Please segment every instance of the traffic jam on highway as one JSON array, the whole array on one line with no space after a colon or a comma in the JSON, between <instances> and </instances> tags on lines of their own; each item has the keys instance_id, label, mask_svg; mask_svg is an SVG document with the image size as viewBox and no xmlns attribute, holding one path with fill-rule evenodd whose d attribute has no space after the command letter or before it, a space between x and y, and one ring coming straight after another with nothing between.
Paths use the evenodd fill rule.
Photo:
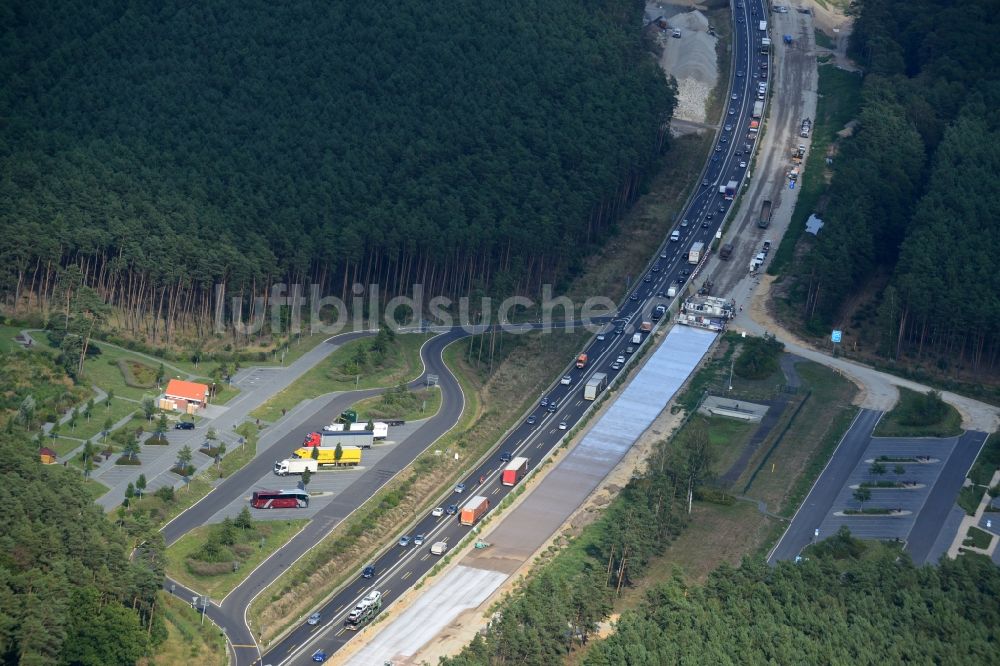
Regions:
<instances>
[{"instance_id":1,"label":"traffic jam on highway","mask_svg":"<svg viewBox=\"0 0 1000 666\"><path fill-rule=\"evenodd\" d=\"M759 129L766 92L770 41L761 2L735 3L735 58L730 98L720 138L705 168L702 179L679 224L664 241L618 311L554 383L534 408L473 471L453 488L452 493L383 549L382 553L301 626L295 628L267 652L262 662L277 664L324 661L353 637L353 630L362 627L432 568L449 549L474 532L476 524L561 443L604 389L615 380L662 319L668 307L703 262L713 240L721 237L721 226L744 181ZM475 539L477 548L490 545Z\"/></svg>"}]
</instances>

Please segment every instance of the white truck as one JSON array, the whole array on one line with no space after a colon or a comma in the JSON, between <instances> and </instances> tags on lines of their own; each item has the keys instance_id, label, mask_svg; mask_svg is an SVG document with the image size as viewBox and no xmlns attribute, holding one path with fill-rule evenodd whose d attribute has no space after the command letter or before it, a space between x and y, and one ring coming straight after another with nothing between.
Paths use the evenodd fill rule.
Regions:
<instances>
[{"instance_id":1,"label":"white truck","mask_svg":"<svg viewBox=\"0 0 1000 666\"><path fill-rule=\"evenodd\" d=\"M373 439L378 440L386 439L388 435L388 424L383 422L373 422ZM323 432L345 432L345 424L337 422L324 427ZM352 432L359 432L367 430L367 423L359 422L352 423L346 430Z\"/></svg>"},{"instance_id":2,"label":"white truck","mask_svg":"<svg viewBox=\"0 0 1000 666\"><path fill-rule=\"evenodd\" d=\"M312 473L318 472L318 460L307 458L303 459L299 458L290 458L279 461L275 461L273 468L273 473L279 476L300 475L307 469Z\"/></svg>"},{"instance_id":3,"label":"white truck","mask_svg":"<svg viewBox=\"0 0 1000 666\"><path fill-rule=\"evenodd\" d=\"M704 249L704 243L699 241L694 243L688 253L688 263L693 265L698 264L702 257Z\"/></svg>"},{"instance_id":4,"label":"white truck","mask_svg":"<svg viewBox=\"0 0 1000 666\"><path fill-rule=\"evenodd\" d=\"M764 107L764 102L759 100L754 103L752 115L753 118L757 119L761 118L763 113Z\"/></svg>"}]
</instances>

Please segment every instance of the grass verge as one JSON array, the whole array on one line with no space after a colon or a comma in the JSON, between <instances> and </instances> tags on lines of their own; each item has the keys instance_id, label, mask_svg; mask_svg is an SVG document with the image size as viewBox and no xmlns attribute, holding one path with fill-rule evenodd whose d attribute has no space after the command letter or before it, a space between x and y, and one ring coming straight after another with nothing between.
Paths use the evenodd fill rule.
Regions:
<instances>
[{"instance_id":1,"label":"grass verge","mask_svg":"<svg viewBox=\"0 0 1000 666\"><path fill-rule=\"evenodd\" d=\"M896 406L881 418L873 434L877 437L952 437L960 435L963 431L961 427L961 414L952 406L943 402L938 403L942 415L935 423L913 424L913 420L919 421L926 412L925 405L927 399L925 395L899 386L900 399Z\"/></svg>"},{"instance_id":2,"label":"grass verge","mask_svg":"<svg viewBox=\"0 0 1000 666\"><path fill-rule=\"evenodd\" d=\"M345 374L345 368L352 365L361 352L367 351L372 343L372 338L361 338L344 344L307 372L290 386L276 395L252 412L250 416L272 422L280 418L283 410L289 410L301 402L330 392L393 386L413 379L420 374L422 367L419 351L424 342L433 336L421 334L401 334L389 345L382 364L369 368L359 364L357 373Z\"/></svg>"},{"instance_id":3,"label":"grass verge","mask_svg":"<svg viewBox=\"0 0 1000 666\"><path fill-rule=\"evenodd\" d=\"M424 389L410 392L405 401L395 401L391 399L391 392L378 396L374 396L355 403L352 407L359 414L359 422L366 422L370 419L374 420L387 419L415 420L428 418L436 414L440 407L442 398L440 389L436 387Z\"/></svg>"},{"instance_id":4,"label":"grass verge","mask_svg":"<svg viewBox=\"0 0 1000 666\"><path fill-rule=\"evenodd\" d=\"M799 181L799 193L789 226L767 269L768 274L780 275L791 265L797 243L804 233L806 220L814 212L827 185L827 169L825 161L830 144L835 140L837 132L860 112L862 79L860 75L839 69L832 65L824 64L819 67L817 115L814 121L811 146L806 164Z\"/></svg>"},{"instance_id":5,"label":"grass verge","mask_svg":"<svg viewBox=\"0 0 1000 666\"><path fill-rule=\"evenodd\" d=\"M226 666L229 660L225 640L215 625L209 622L203 624L201 616L189 605L167 593L161 591L157 596L157 606L165 622L167 633L166 641L158 647L157 652L148 663L154 666L177 666L181 664L197 664L201 666Z\"/></svg>"},{"instance_id":6,"label":"grass verge","mask_svg":"<svg viewBox=\"0 0 1000 666\"><path fill-rule=\"evenodd\" d=\"M992 535L985 531L975 526L970 526L967 533L967 537L962 544L966 546L971 546L982 549L987 549L992 541Z\"/></svg>"},{"instance_id":7,"label":"grass verge","mask_svg":"<svg viewBox=\"0 0 1000 666\"><path fill-rule=\"evenodd\" d=\"M301 520L254 521L252 534L240 534L240 542L230 549L233 555L232 559L213 563L227 569L214 574L197 572L189 565L188 560L202 551L214 532L219 530L220 525L207 525L195 529L185 535L166 550L166 573L173 579L189 588L213 598L221 599L239 584L251 571L304 527L310 521ZM231 569L234 562L239 567L235 570Z\"/></svg>"},{"instance_id":8,"label":"grass verge","mask_svg":"<svg viewBox=\"0 0 1000 666\"><path fill-rule=\"evenodd\" d=\"M769 464L757 475L745 494L767 502L770 511L789 517L804 498L857 414L857 408L851 404L858 390L851 382L831 370L815 363L807 362L796 365L803 384L813 392L786 432L782 440L767 460L774 463L773 471Z\"/></svg>"}]
</instances>

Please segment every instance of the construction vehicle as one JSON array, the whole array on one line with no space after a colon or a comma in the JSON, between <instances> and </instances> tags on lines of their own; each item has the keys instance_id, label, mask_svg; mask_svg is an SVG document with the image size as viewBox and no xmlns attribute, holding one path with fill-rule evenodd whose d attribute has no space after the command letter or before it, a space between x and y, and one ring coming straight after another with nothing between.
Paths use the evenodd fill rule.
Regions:
<instances>
[{"instance_id":1,"label":"construction vehicle","mask_svg":"<svg viewBox=\"0 0 1000 666\"><path fill-rule=\"evenodd\" d=\"M757 222L757 226L762 229L768 227L771 219L772 209L772 203L769 199L762 202L761 212Z\"/></svg>"}]
</instances>

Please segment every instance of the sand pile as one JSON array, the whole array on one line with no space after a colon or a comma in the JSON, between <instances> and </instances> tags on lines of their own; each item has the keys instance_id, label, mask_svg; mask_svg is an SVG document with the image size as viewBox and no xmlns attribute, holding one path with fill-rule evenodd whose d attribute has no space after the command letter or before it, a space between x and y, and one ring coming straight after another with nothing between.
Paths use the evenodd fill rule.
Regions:
<instances>
[{"instance_id":1,"label":"sand pile","mask_svg":"<svg viewBox=\"0 0 1000 666\"><path fill-rule=\"evenodd\" d=\"M676 78L678 85L678 106L675 113L675 118L698 122L705 122L705 104L718 79L716 48L716 38L708 33L709 23L702 11L694 10L675 14L668 19L669 29L660 33L660 41L664 48L660 63L664 70ZM681 30L681 39L670 37L673 28Z\"/></svg>"}]
</instances>

